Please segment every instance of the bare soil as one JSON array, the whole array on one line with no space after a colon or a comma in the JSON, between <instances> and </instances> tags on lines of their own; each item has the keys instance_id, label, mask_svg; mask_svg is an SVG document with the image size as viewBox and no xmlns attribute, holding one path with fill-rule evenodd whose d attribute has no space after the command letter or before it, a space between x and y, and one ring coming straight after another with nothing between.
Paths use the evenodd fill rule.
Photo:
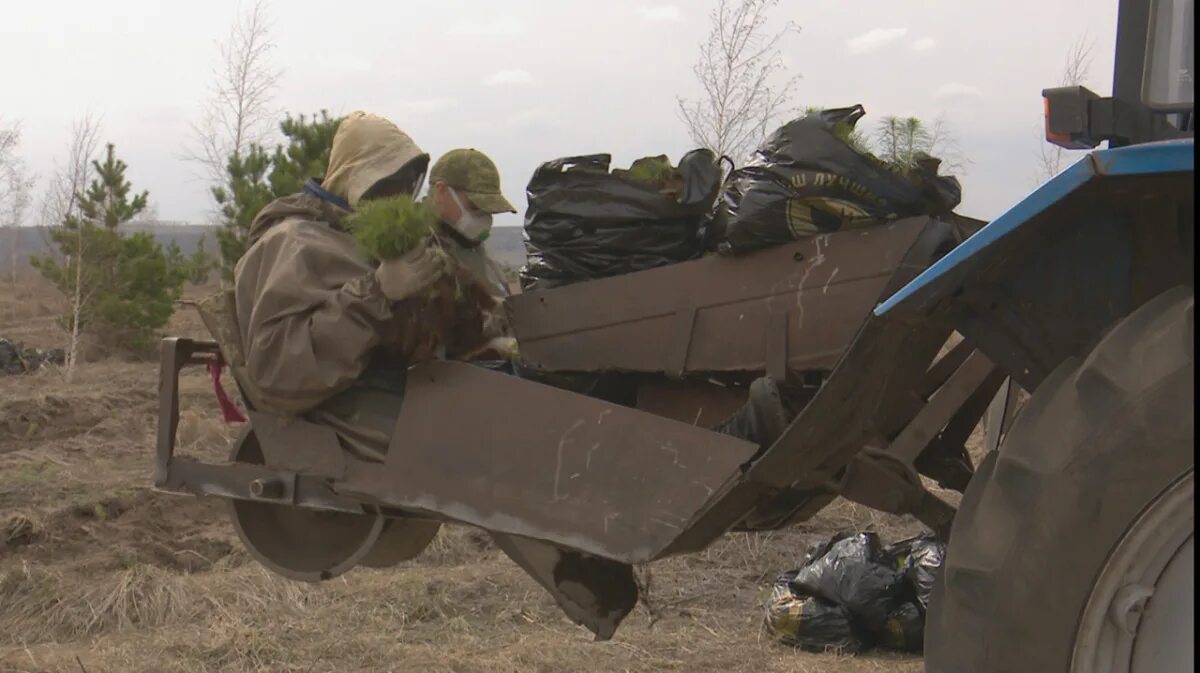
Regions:
<instances>
[{"instance_id":1,"label":"bare soil","mask_svg":"<svg viewBox=\"0 0 1200 673\"><path fill-rule=\"evenodd\" d=\"M611 642L597 643L562 616L547 594L489 543L482 533L463 527L445 528L422 558L388 571L357 570L322 585L298 584L270 575L248 557L235 537L223 502L162 495L150 489L157 395L157 368L154 362L107 359L84 364L70 385L54 367L23 376L0 377L0 673L331 672L419 671L469 673L589 671L914 672L923 669L919 658L878 652L857 656L803 653L775 643L762 629L762 603L774 577L794 566L808 544L841 529L877 530L890 540L918 531L918 524L839 501L803 527L769 534L732 534L701 554L659 562L638 572L649 593ZM53 318L62 304L48 287L33 283L0 290L0 334L41 348L61 347L66 339ZM209 383L199 372L184 375L179 451L212 459L223 457L235 428L221 422ZM203 336L202 326L189 309L181 309L170 328L172 334Z\"/></svg>"}]
</instances>

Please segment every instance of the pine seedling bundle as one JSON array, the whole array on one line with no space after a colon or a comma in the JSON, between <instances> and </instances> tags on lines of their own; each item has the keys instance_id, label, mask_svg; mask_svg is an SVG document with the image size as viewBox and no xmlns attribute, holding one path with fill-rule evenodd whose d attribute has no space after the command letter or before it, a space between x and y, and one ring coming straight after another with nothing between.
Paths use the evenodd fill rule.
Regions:
<instances>
[{"instance_id":1,"label":"pine seedling bundle","mask_svg":"<svg viewBox=\"0 0 1200 673\"><path fill-rule=\"evenodd\" d=\"M426 203L414 200L411 196L403 195L360 202L356 211L345 219L347 228L359 246L372 258L382 261L397 259L415 248L423 241L431 237L433 233L434 216Z\"/></svg>"},{"instance_id":2,"label":"pine seedling bundle","mask_svg":"<svg viewBox=\"0 0 1200 673\"><path fill-rule=\"evenodd\" d=\"M402 195L361 202L356 211L345 220L346 228L361 249L374 260L387 261L400 258L426 241L443 258L444 272L422 295L401 302L396 311L404 317L386 341L399 348L411 364L429 358L439 351L449 358L470 357L494 336L485 327L486 319L498 308L495 301L472 273L457 263L444 249L435 232L436 219L427 203Z\"/></svg>"}]
</instances>

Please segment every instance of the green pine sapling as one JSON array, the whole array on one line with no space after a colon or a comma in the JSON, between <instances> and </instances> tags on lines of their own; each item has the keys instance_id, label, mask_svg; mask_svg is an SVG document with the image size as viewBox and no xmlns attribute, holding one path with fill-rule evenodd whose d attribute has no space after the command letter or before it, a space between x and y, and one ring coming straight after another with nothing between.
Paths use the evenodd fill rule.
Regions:
<instances>
[{"instance_id":1,"label":"green pine sapling","mask_svg":"<svg viewBox=\"0 0 1200 673\"><path fill-rule=\"evenodd\" d=\"M434 218L427 204L406 195L392 197L361 202L356 211L346 218L346 227L360 247L372 258L383 261L399 258L432 236Z\"/></svg>"}]
</instances>

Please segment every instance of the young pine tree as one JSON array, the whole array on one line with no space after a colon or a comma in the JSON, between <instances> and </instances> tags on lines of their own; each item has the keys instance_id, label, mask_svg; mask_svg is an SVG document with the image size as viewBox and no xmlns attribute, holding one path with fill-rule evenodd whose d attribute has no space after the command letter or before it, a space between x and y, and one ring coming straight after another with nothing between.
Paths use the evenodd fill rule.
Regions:
<instances>
[{"instance_id":1,"label":"young pine tree","mask_svg":"<svg viewBox=\"0 0 1200 673\"><path fill-rule=\"evenodd\" d=\"M878 134L876 140L879 158L901 169L913 168L922 156L930 154L933 149L932 138L924 122L916 117L902 117L888 116L881 119L878 126Z\"/></svg>"},{"instance_id":2,"label":"young pine tree","mask_svg":"<svg viewBox=\"0 0 1200 673\"><path fill-rule=\"evenodd\" d=\"M300 191L308 178L322 176L327 167L334 134L341 119L323 111L311 117L289 115L279 124L287 143L277 145L272 153L258 144L251 144L243 157L239 152L230 157L227 167L227 185L213 188L212 193L220 208L222 221L218 241L224 277L230 279L236 262L246 250L250 225L260 210L273 200Z\"/></svg>"},{"instance_id":3,"label":"young pine tree","mask_svg":"<svg viewBox=\"0 0 1200 673\"><path fill-rule=\"evenodd\" d=\"M235 152L229 159L227 166L228 181L226 185L212 188L212 193L220 207L222 223L217 233L217 242L225 278L232 279L232 269L247 247L249 226L258 212L275 198L266 178L271 165L270 155L260 146L252 144L244 157Z\"/></svg>"},{"instance_id":4,"label":"young pine tree","mask_svg":"<svg viewBox=\"0 0 1200 673\"><path fill-rule=\"evenodd\" d=\"M62 321L70 336L68 355L68 372L73 370L78 354L81 334L89 334L104 346L134 353L145 353L153 344L156 333L169 320L184 283L193 272L189 261L172 245L166 250L148 233L126 235L121 227L147 209L149 194L145 191L131 196L132 186L125 176L126 164L115 156L114 145L107 144L104 161L92 161L93 179L84 192L73 195L73 207L68 209L61 224L49 234L58 254L34 260L34 264L67 298L71 309Z\"/></svg>"}]
</instances>

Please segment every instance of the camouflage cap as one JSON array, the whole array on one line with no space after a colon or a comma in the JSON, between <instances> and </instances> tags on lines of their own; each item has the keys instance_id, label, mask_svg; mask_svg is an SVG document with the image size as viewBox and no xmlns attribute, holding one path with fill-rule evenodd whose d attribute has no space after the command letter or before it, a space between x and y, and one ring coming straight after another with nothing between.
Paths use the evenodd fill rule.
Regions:
<instances>
[{"instance_id":1,"label":"camouflage cap","mask_svg":"<svg viewBox=\"0 0 1200 673\"><path fill-rule=\"evenodd\" d=\"M429 171L429 181L431 185L439 181L443 182L465 196L479 209L487 213L518 212L501 193L499 174L495 165L485 154L474 149L455 149L446 153L436 161Z\"/></svg>"}]
</instances>

